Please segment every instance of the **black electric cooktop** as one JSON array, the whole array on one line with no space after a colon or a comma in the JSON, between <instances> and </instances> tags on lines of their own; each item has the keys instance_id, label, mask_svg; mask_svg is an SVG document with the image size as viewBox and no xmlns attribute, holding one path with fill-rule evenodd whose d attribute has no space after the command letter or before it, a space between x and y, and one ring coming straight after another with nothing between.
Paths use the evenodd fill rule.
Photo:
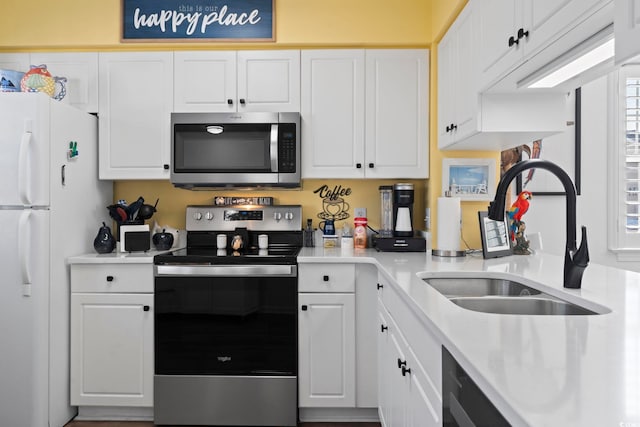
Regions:
<instances>
[{"instance_id":1,"label":"black electric cooktop","mask_svg":"<svg viewBox=\"0 0 640 427\"><path fill-rule=\"evenodd\" d=\"M158 265L175 264L202 264L206 265L227 264L294 264L301 247L270 247L267 249L259 249L256 247L250 247L239 251L235 251L228 249L202 248L184 248L167 253L154 256L154 264Z\"/></svg>"}]
</instances>

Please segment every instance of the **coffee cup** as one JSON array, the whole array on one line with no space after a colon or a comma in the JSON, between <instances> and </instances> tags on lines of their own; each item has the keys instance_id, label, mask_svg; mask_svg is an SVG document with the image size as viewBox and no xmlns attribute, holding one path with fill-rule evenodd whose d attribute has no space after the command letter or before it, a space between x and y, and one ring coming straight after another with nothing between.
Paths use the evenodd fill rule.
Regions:
<instances>
[{"instance_id":1,"label":"coffee cup","mask_svg":"<svg viewBox=\"0 0 640 427\"><path fill-rule=\"evenodd\" d=\"M334 218L341 214L349 209L349 204L342 198L339 197L334 199L327 199L329 198L323 200L323 210L326 215Z\"/></svg>"},{"instance_id":2,"label":"coffee cup","mask_svg":"<svg viewBox=\"0 0 640 427\"><path fill-rule=\"evenodd\" d=\"M334 220L332 219L328 219L319 223L319 227L325 235L335 235L335 229Z\"/></svg>"}]
</instances>

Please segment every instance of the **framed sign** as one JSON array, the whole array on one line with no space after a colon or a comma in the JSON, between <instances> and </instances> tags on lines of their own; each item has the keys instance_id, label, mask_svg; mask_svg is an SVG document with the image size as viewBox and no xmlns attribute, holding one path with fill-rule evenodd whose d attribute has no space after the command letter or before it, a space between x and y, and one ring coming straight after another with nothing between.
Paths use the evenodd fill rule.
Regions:
<instances>
[{"instance_id":1,"label":"framed sign","mask_svg":"<svg viewBox=\"0 0 640 427\"><path fill-rule=\"evenodd\" d=\"M496 171L495 173L496 160L489 158L443 158L442 177L442 195L450 194L453 197L459 197L462 201L477 200L493 200L495 193Z\"/></svg>"},{"instance_id":2,"label":"framed sign","mask_svg":"<svg viewBox=\"0 0 640 427\"><path fill-rule=\"evenodd\" d=\"M122 0L122 41L203 41L274 41L275 18L274 13L274 0Z\"/></svg>"},{"instance_id":3,"label":"framed sign","mask_svg":"<svg viewBox=\"0 0 640 427\"><path fill-rule=\"evenodd\" d=\"M510 242L506 218L502 221L496 221L489 219L487 211L479 211L478 213L480 224L481 237L483 253L483 259L493 258L507 256L512 254L512 250Z\"/></svg>"}]
</instances>

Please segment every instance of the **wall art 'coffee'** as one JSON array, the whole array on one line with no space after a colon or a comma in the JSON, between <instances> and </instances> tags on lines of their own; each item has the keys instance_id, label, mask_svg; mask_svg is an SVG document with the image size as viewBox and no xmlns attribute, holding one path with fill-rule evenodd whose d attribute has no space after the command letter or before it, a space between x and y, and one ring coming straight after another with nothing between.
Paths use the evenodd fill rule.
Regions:
<instances>
[{"instance_id":1,"label":"wall art 'coffee'","mask_svg":"<svg viewBox=\"0 0 640 427\"><path fill-rule=\"evenodd\" d=\"M351 188L343 188L340 184L331 188L327 185L323 185L314 191L322 200L322 211L317 214L317 217L322 220L330 220L337 221L344 220L350 217L348 212L350 207L349 203L345 200L345 196L349 196L351 193Z\"/></svg>"}]
</instances>

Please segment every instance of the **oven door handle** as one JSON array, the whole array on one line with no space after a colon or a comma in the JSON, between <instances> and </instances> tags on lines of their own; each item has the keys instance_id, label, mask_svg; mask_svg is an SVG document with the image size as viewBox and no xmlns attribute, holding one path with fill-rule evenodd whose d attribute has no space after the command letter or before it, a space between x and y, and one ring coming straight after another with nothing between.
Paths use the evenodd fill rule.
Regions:
<instances>
[{"instance_id":1,"label":"oven door handle","mask_svg":"<svg viewBox=\"0 0 640 427\"><path fill-rule=\"evenodd\" d=\"M289 277L293 277L297 276L297 265L155 265L155 276L188 276L229 277L231 276L236 277L240 276L247 277L264 277L268 276Z\"/></svg>"}]
</instances>

